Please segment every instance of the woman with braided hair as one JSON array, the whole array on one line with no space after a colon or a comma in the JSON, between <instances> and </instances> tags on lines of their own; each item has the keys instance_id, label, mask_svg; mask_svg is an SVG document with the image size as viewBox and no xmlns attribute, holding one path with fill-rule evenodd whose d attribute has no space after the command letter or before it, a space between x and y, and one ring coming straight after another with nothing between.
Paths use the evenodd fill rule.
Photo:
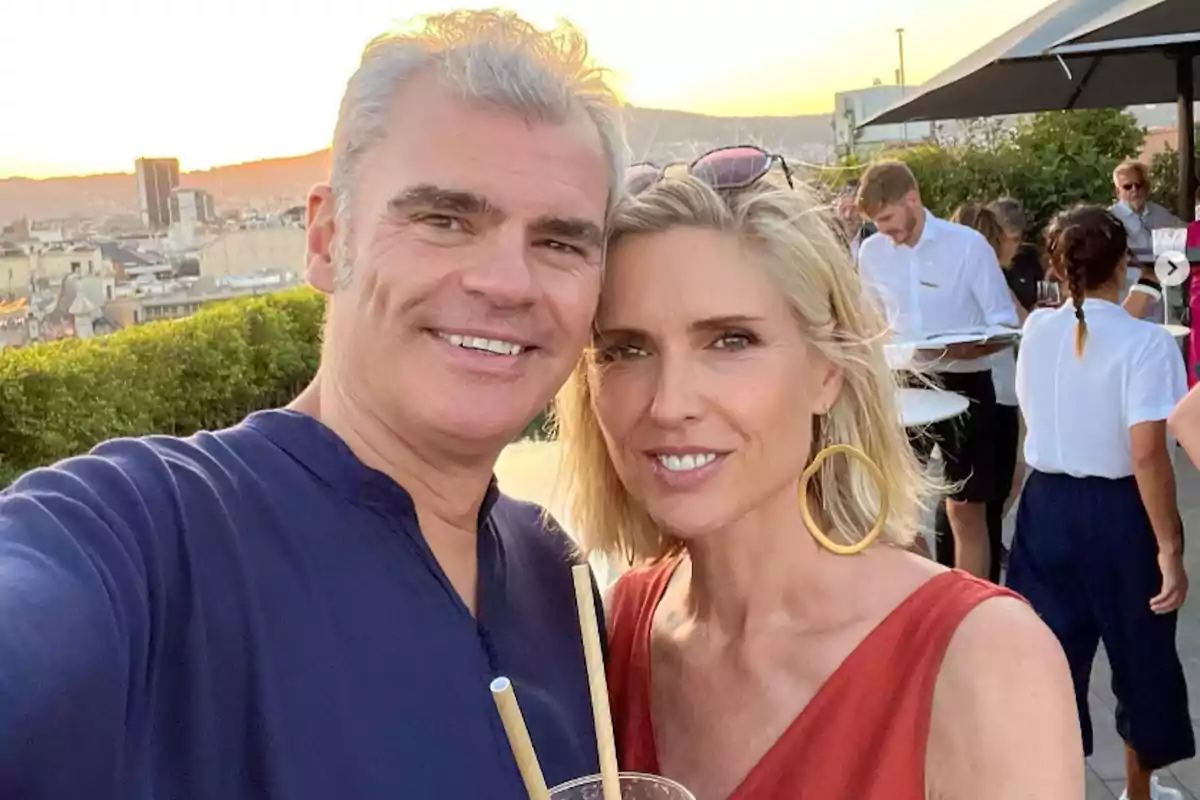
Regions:
<instances>
[{"instance_id":1,"label":"woman with braided hair","mask_svg":"<svg viewBox=\"0 0 1200 800\"><path fill-rule=\"evenodd\" d=\"M1102 207L1083 205L1058 213L1046 231L1046 243L1052 269L1070 290L1070 304L1033 312L1027 319L1017 365L1017 395L1026 422L1025 459L1031 471L1019 503L1008 586L1025 596L1059 638L1071 667L1085 750L1091 753L1092 733L1088 709L1088 680L1099 641L1103 641L1112 669L1117 729L1126 744L1126 797L1136 800L1179 798L1179 793L1159 784L1152 772L1195 755L1186 684L1175 643L1177 610L1184 601L1188 586L1181 555L1181 531L1165 420L1186 390L1183 361L1171 335L1155 324L1134 318L1119 305L1128 252L1125 227Z\"/></svg>"}]
</instances>

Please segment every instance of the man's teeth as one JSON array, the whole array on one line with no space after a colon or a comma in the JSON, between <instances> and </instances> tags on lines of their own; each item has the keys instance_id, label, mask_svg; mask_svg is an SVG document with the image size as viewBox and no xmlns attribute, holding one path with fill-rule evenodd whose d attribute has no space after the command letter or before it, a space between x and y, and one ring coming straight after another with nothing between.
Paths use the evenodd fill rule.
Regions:
<instances>
[{"instance_id":1,"label":"man's teeth","mask_svg":"<svg viewBox=\"0 0 1200 800\"><path fill-rule=\"evenodd\" d=\"M438 334L445 340L455 346L484 351L502 355L508 355L512 356L519 355L524 349L521 345L500 340L493 340L456 334Z\"/></svg>"},{"instance_id":2,"label":"man's teeth","mask_svg":"<svg viewBox=\"0 0 1200 800\"><path fill-rule=\"evenodd\" d=\"M689 454L681 456L668 454L662 454L657 457L659 461L668 471L681 472L697 469L711 463L717 456L713 453L702 453L700 454Z\"/></svg>"}]
</instances>

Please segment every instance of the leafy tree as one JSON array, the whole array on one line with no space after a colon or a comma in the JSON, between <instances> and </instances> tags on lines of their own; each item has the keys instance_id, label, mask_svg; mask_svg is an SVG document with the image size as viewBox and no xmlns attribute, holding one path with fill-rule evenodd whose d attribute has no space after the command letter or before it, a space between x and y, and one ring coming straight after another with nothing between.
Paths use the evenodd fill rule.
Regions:
<instances>
[{"instance_id":1,"label":"leafy tree","mask_svg":"<svg viewBox=\"0 0 1200 800\"><path fill-rule=\"evenodd\" d=\"M1014 195L1023 201L1027 212L1040 228L1056 211L1078 202L1110 203L1113 197L1112 170L1120 162L1138 155L1145 140L1145 131L1130 112L1117 109L1095 109L1075 112L1059 111L1037 114L1020 124L1011 144L1019 152L1018 169L1010 175L1009 184Z\"/></svg>"},{"instance_id":2,"label":"leafy tree","mask_svg":"<svg viewBox=\"0 0 1200 800\"><path fill-rule=\"evenodd\" d=\"M1111 172L1118 162L1138 155L1146 136L1133 114L1112 108L1093 110L1044 112L1022 119L1008 136L997 130L994 120L968 122L954 144L921 146L891 154L909 164L921 185L923 201L938 216L950 215L957 206L966 202L987 202L1005 194L1020 199L1030 219L1029 236L1035 236L1055 212L1074 203L1084 201L1108 204L1112 198Z\"/></svg>"},{"instance_id":3,"label":"leafy tree","mask_svg":"<svg viewBox=\"0 0 1200 800\"><path fill-rule=\"evenodd\" d=\"M1149 166L1152 192L1152 199L1177 214L1179 203L1178 183L1179 165L1179 152L1171 146L1168 149L1154 155ZM1200 165L1200 126L1197 126L1197 141L1195 163Z\"/></svg>"},{"instance_id":4,"label":"leafy tree","mask_svg":"<svg viewBox=\"0 0 1200 800\"><path fill-rule=\"evenodd\" d=\"M1053 111L1038 113L1019 122L1013 141L1020 148L1052 147L1065 145L1078 154L1093 154L1104 160L1116 162L1137 156L1145 142L1146 130L1141 127L1133 114L1123 109L1091 109L1079 111Z\"/></svg>"}]
</instances>

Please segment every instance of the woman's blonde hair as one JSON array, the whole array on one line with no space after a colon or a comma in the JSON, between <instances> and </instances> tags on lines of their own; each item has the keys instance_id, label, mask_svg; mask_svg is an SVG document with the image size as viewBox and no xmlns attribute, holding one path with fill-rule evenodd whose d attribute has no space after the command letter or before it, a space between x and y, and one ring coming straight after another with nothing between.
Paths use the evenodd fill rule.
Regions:
<instances>
[{"instance_id":1,"label":"woman's blonde hair","mask_svg":"<svg viewBox=\"0 0 1200 800\"><path fill-rule=\"evenodd\" d=\"M815 421L811 457L830 444L849 444L863 451L883 471L884 485L879 487L858 461L839 456L827 459L809 485L811 509L832 540L850 543L860 540L874 526L884 492L891 512L879 540L906 547L917 532L919 513L932 486L920 468L900 420L895 380L886 363L882 348L886 332L882 313L865 299L858 275L835 233L833 215L817 203L809 190L776 187L763 180L743 190L718 191L691 176L665 179L623 204L615 212L609 238L609 252L627 237L666 231L679 226L701 227L738 236L789 300L805 338L844 373L841 392L827 413ZM651 561L680 551L681 543L659 528L627 492L612 464L593 405L591 375L594 354L586 354L556 398L557 433L563 450L562 478L572 494L571 519L585 549L620 556L629 564Z\"/></svg>"}]
</instances>

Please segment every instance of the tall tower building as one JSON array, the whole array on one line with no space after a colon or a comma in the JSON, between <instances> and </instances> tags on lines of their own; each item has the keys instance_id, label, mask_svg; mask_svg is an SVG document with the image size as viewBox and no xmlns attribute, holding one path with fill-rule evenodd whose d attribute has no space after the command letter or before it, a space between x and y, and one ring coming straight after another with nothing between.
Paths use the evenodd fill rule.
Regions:
<instances>
[{"instance_id":1,"label":"tall tower building","mask_svg":"<svg viewBox=\"0 0 1200 800\"><path fill-rule=\"evenodd\" d=\"M138 158L135 163L136 178L140 211L143 222L152 233L167 230L171 221L171 192L179 186L179 161L175 158Z\"/></svg>"}]
</instances>

